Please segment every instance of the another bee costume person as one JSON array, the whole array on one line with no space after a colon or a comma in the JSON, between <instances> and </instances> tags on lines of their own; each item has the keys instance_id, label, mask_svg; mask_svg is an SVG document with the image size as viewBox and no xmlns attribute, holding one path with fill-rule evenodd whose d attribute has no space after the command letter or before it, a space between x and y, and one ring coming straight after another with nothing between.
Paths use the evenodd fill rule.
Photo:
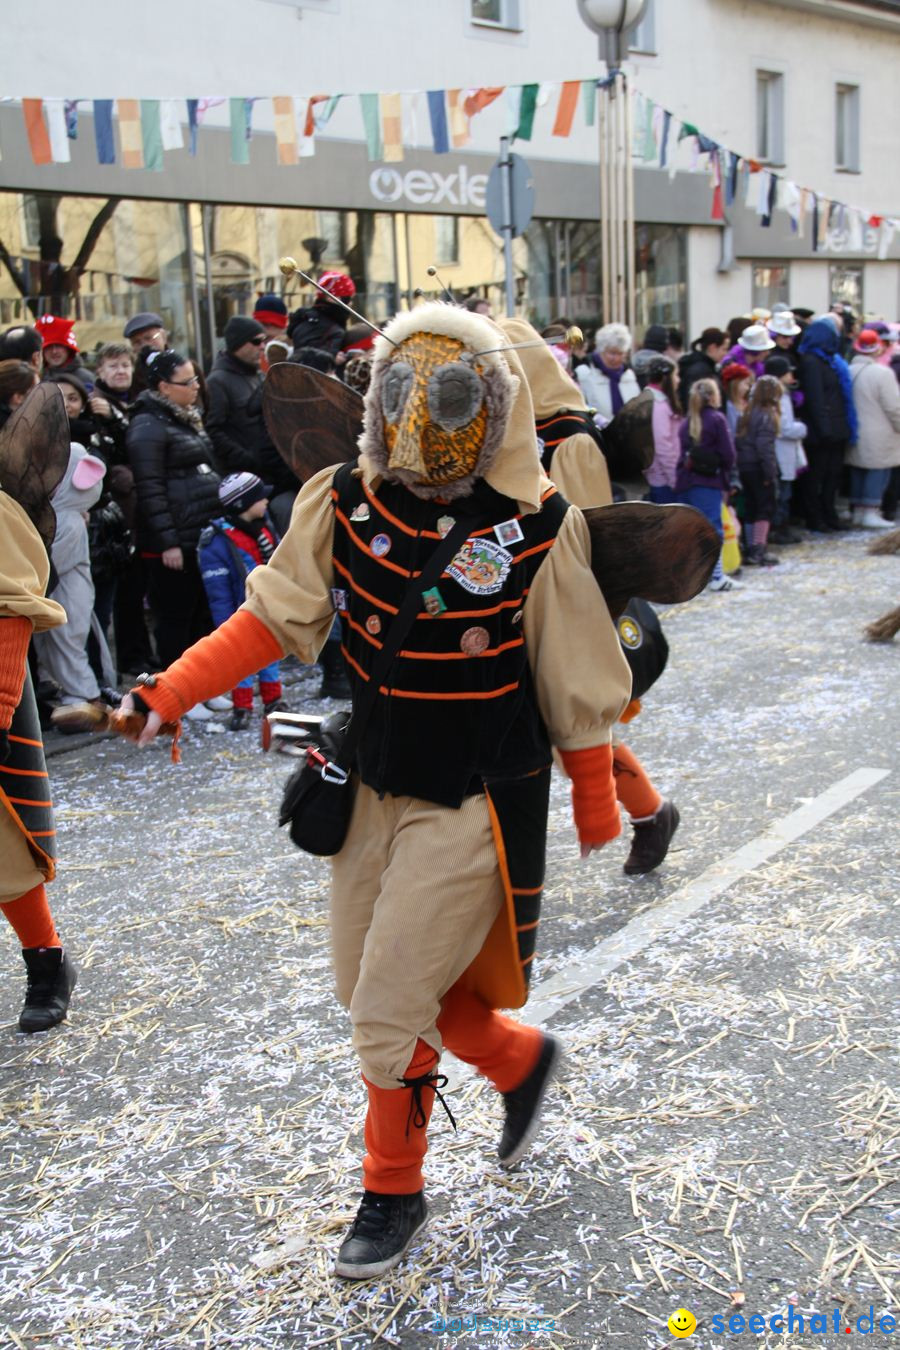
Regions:
<instances>
[{"instance_id":1,"label":"another bee costume person","mask_svg":"<svg viewBox=\"0 0 900 1350\"><path fill-rule=\"evenodd\" d=\"M351 1279L378 1275L397 1264L426 1218L422 1168L442 1046L474 1066L504 1095L505 1121L499 1147L500 1166L510 1167L526 1152L560 1054L554 1039L495 1010L524 1004L535 951L543 873L552 745L558 747L573 784L574 815L583 854L620 833L611 768L610 728L629 700L630 674L590 564L589 528L542 472L535 448L533 407L519 362L491 321L448 305L428 304L393 319L376 345L359 461L316 473L299 493L289 530L267 566L249 574L246 603L231 619L137 692L152 710L140 742L151 739L159 725L288 651L314 663L337 611L354 695L362 689L401 602L456 521L472 520L471 533L426 595L361 737L354 809L345 846L333 859L332 938L338 997L348 1007L368 1098L363 1203L338 1255L336 1273Z\"/></svg>"},{"instance_id":2,"label":"another bee costume person","mask_svg":"<svg viewBox=\"0 0 900 1350\"><path fill-rule=\"evenodd\" d=\"M580 388L568 376L537 331L524 320L505 318L497 321L510 343L516 346L534 404L539 449L544 470L571 503L582 508L611 504L612 493L601 433L596 428ZM646 874L662 864L681 819L675 803L662 797L632 749L614 738L613 767L617 799L628 812L633 830L632 845L622 869L629 875ZM626 613L616 621L621 641L627 646L642 640L641 624ZM633 699L621 720L628 721L640 711L640 701Z\"/></svg>"}]
</instances>

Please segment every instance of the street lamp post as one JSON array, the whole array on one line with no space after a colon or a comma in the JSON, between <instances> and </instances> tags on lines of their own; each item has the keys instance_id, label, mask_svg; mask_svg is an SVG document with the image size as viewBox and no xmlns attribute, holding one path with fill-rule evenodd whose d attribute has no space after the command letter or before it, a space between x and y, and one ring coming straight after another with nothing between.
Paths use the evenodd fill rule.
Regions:
<instances>
[{"instance_id":1,"label":"street lamp post","mask_svg":"<svg viewBox=\"0 0 900 1350\"><path fill-rule=\"evenodd\" d=\"M622 66L628 54L627 33L640 21L649 0L576 0L582 21L599 37L599 52L607 67L607 78L598 89L597 114L599 136L602 323L624 319L632 333L636 322L636 289L634 219L634 183L632 159L632 117L627 74Z\"/></svg>"}]
</instances>

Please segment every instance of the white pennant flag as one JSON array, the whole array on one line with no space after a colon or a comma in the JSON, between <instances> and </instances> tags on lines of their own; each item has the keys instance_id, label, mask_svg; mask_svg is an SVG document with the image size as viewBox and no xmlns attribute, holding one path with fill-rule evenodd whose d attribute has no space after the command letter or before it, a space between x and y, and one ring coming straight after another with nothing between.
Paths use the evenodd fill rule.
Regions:
<instances>
[{"instance_id":1,"label":"white pennant flag","mask_svg":"<svg viewBox=\"0 0 900 1350\"><path fill-rule=\"evenodd\" d=\"M163 150L174 150L183 149L184 143L180 113L179 109L183 105L183 101L172 99L162 99L160 103L160 126Z\"/></svg>"},{"instance_id":2,"label":"white pennant flag","mask_svg":"<svg viewBox=\"0 0 900 1350\"><path fill-rule=\"evenodd\" d=\"M890 249L898 222L893 219L884 219L879 227L878 248L877 258L882 261L886 260L888 253Z\"/></svg>"},{"instance_id":3,"label":"white pennant flag","mask_svg":"<svg viewBox=\"0 0 900 1350\"><path fill-rule=\"evenodd\" d=\"M60 98L48 98L43 100L43 106L46 114L52 159L54 163L69 163L71 158L65 111L65 100Z\"/></svg>"}]
</instances>

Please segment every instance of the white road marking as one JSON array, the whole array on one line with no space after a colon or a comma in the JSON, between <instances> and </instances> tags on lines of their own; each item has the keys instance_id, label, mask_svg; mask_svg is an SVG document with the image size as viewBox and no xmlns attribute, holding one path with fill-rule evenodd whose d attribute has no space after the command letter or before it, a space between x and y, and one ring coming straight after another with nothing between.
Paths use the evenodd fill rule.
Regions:
<instances>
[{"instance_id":1,"label":"white road marking","mask_svg":"<svg viewBox=\"0 0 900 1350\"><path fill-rule=\"evenodd\" d=\"M731 886L886 777L892 772L886 769L860 768L773 824L767 830L677 890L664 904L654 910L642 913L579 960L574 961L537 986L524 1011L523 1020L533 1025L542 1024L661 937L667 938L707 902L720 896Z\"/></svg>"}]
</instances>

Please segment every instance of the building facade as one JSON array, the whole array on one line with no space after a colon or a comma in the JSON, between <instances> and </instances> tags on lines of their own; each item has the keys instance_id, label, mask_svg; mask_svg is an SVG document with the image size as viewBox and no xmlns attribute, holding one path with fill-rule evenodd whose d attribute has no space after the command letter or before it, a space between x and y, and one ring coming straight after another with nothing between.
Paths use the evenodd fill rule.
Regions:
<instances>
[{"instance_id":1,"label":"building facade","mask_svg":"<svg viewBox=\"0 0 900 1350\"><path fill-rule=\"evenodd\" d=\"M428 266L457 297L481 293L500 311L504 301L503 245L484 216L487 178L513 114L504 95L471 120L466 146L434 154L425 91L541 83L532 137L513 146L531 167L535 189L534 218L513 246L517 311L541 324L561 315L591 328L598 320L600 288L598 133L579 109L569 136L553 135L553 105L562 81L602 79L605 69L572 0L208 0L195 0L174 38L170 28L124 8L98 44L109 9L97 0L83 0L77 27L57 0L44 0L49 33L58 9L60 40L46 43L40 63L28 62L34 32L25 12L7 15L0 70L6 100L0 109L0 325L48 311L74 315L83 348L119 334L128 315L148 308L163 313L177 342L209 358L229 315L250 310L258 292L285 289L289 305L309 301L296 281L284 284L277 259L290 253L310 270L338 266L355 277L362 309L377 322L422 294L442 294ZM653 0L631 40L629 71L635 89L711 139L833 200L857 205L874 218L900 216L900 157L897 153L900 2L873 0ZM638 328L655 321L686 328L688 336L777 299L818 310L841 298L866 314L895 318L900 310L900 234L885 248L876 228L846 229L839 216L816 253L777 210L768 229L741 199L712 221L710 177L682 146L674 168L635 167L635 228ZM248 164L233 164L226 100L214 101L198 133L197 151L168 150L162 172L124 167L97 163L91 110L93 98L187 98L207 90L255 99ZM310 156L289 167L277 161L271 99L320 91L345 94ZM69 163L33 164L18 97L69 98L85 93ZM420 89L403 97L403 158L370 159L358 94Z\"/></svg>"}]
</instances>

